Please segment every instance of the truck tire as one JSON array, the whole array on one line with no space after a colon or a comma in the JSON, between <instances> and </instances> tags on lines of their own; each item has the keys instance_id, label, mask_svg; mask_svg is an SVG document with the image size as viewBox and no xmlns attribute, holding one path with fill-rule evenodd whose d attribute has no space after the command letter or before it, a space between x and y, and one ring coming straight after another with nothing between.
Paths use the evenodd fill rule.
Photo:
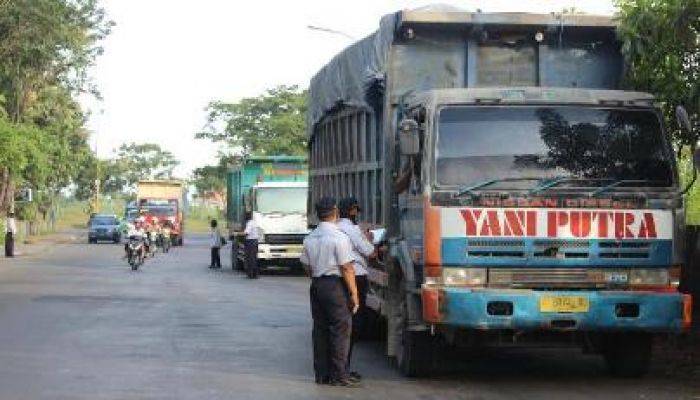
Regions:
<instances>
[{"instance_id":1,"label":"truck tire","mask_svg":"<svg viewBox=\"0 0 700 400\"><path fill-rule=\"evenodd\" d=\"M401 289L400 293L402 301L401 307L402 327L400 337L396 346L396 364L401 374L407 377L426 377L434 374L439 349L438 342L435 337L425 330L412 330L409 324L408 299L403 281L399 284Z\"/></svg>"},{"instance_id":2,"label":"truck tire","mask_svg":"<svg viewBox=\"0 0 700 400\"><path fill-rule=\"evenodd\" d=\"M231 260L232 270L236 271L240 271L242 268L242 264L238 256L238 245L234 238L233 240L232 238L231 255Z\"/></svg>"},{"instance_id":3,"label":"truck tire","mask_svg":"<svg viewBox=\"0 0 700 400\"><path fill-rule=\"evenodd\" d=\"M608 335L604 340L603 355L609 370L611 374L618 377L629 378L641 377L647 373L650 367L652 348L652 335L648 333L638 332L632 333L616 333Z\"/></svg>"},{"instance_id":4,"label":"truck tire","mask_svg":"<svg viewBox=\"0 0 700 400\"><path fill-rule=\"evenodd\" d=\"M400 349L397 355L397 365L402 375L409 377L426 377L432 375L435 369L436 355L438 349L436 343L436 339L426 331L411 331L404 328L402 336L402 342L399 348Z\"/></svg>"}]
</instances>

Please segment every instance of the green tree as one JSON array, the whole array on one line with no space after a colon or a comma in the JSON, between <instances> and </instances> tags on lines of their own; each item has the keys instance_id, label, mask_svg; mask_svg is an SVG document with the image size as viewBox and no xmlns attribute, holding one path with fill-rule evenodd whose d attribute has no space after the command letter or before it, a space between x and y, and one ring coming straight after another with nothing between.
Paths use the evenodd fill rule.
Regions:
<instances>
[{"instance_id":1,"label":"green tree","mask_svg":"<svg viewBox=\"0 0 700 400\"><path fill-rule=\"evenodd\" d=\"M235 103L228 103L219 101L211 102L207 108L207 123L203 131L196 134L197 138L209 139L215 142L225 142L232 152L241 155L279 155L283 154L296 155L306 154L305 118L307 105L306 99L307 95L306 91L300 91L297 86L278 86L257 97L245 98Z\"/></svg>"},{"instance_id":2,"label":"green tree","mask_svg":"<svg viewBox=\"0 0 700 400\"><path fill-rule=\"evenodd\" d=\"M0 2L0 85L5 96L6 109L12 121L17 122L23 118L25 111L45 86L61 86L73 93L93 91L87 72L97 56L103 53L99 43L110 31L113 24L105 18L105 11L98 5L97 0L13 0Z\"/></svg>"},{"instance_id":3,"label":"green tree","mask_svg":"<svg viewBox=\"0 0 700 400\"><path fill-rule=\"evenodd\" d=\"M196 188L199 194L212 191L217 192L224 192L226 185L225 177L226 177L226 166L221 164L220 165L206 166L194 169L192 176L192 183Z\"/></svg>"},{"instance_id":4,"label":"green tree","mask_svg":"<svg viewBox=\"0 0 700 400\"><path fill-rule=\"evenodd\" d=\"M99 179L101 194L121 194L133 190L138 180L151 179L162 179L172 177L173 170L179 163L171 152L162 149L159 145L149 143L141 144L131 143L120 145L114 158L106 159L99 159L92 154L88 157L83 158L77 168L78 172L75 180L76 186L75 196L79 199L87 201L93 194L95 181Z\"/></svg>"},{"instance_id":5,"label":"green tree","mask_svg":"<svg viewBox=\"0 0 700 400\"><path fill-rule=\"evenodd\" d=\"M618 34L627 63L626 83L631 88L653 93L661 103L666 125L674 139L674 143L681 157L679 165L682 180L685 184L691 181L694 167L690 159L688 148L695 148L700 132L700 0L619 0L615 3L619 9L618 21L619 25ZM690 223L700 224L700 185L695 184L689 193L687 200L687 215ZM684 106L688 112L693 126L692 132L686 132L680 129L675 120L675 108L678 104Z\"/></svg>"},{"instance_id":6,"label":"green tree","mask_svg":"<svg viewBox=\"0 0 700 400\"><path fill-rule=\"evenodd\" d=\"M671 128L677 145L690 145L694 146L699 132L700 110L700 0L617 0L619 10L618 21L619 22L618 35L622 43L622 49L628 65L626 77L627 84L634 89L652 92L662 103L667 126ZM679 130L675 121L674 112L676 105L683 105L689 113L694 124L694 131L690 134Z\"/></svg>"},{"instance_id":7,"label":"green tree","mask_svg":"<svg viewBox=\"0 0 700 400\"><path fill-rule=\"evenodd\" d=\"M41 212L50 204L58 191L76 178L79 164L91 156L84 127L85 119L74 97L85 92L97 93L86 72L102 50L98 44L110 31L112 23L106 20L103 9L99 7L96 0L12 0L0 2L0 129L9 150L6 154L20 154L20 157L0 157L0 212L6 209L16 187L29 186L35 189L37 201L30 206Z\"/></svg>"},{"instance_id":8,"label":"green tree","mask_svg":"<svg viewBox=\"0 0 700 400\"><path fill-rule=\"evenodd\" d=\"M162 179L172 177L173 170L179 163L172 153L161 148L158 144L148 143L140 144L133 143L129 144L122 144L117 151L117 157L113 160L109 161L105 166L105 172L110 174L108 184L112 184L115 189L120 187L123 182L123 188L132 188L139 180L148 179Z\"/></svg>"}]
</instances>

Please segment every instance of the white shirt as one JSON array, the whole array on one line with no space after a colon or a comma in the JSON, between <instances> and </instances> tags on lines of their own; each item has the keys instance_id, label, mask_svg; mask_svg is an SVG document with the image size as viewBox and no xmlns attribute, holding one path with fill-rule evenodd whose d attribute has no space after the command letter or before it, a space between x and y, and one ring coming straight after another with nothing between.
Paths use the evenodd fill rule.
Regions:
<instances>
[{"instance_id":1,"label":"white shirt","mask_svg":"<svg viewBox=\"0 0 700 400\"><path fill-rule=\"evenodd\" d=\"M321 222L304 240L304 246L300 260L302 263L311 267L311 273L312 277L317 277L333 275L337 276L341 276L341 266L353 261L352 252L352 245L348 237L339 229L335 223L327 222Z\"/></svg>"},{"instance_id":2,"label":"white shirt","mask_svg":"<svg viewBox=\"0 0 700 400\"><path fill-rule=\"evenodd\" d=\"M221 241L221 236L220 232L218 228L212 228L210 232L210 246L213 248L217 248L221 247L222 239Z\"/></svg>"},{"instance_id":3,"label":"white shirt","mask_svg":"<svg viewBox=\"0 0 700 400\"><path fill-rule=\"evenodd\" d=\"M17 229L15 219L12 217L8 217L6 221L6 232L12 233L13 236L18 234L17 233Z\"/></svg>"},{"instance_id":4,"label":"white shirt","mask_svg":"<svg viewBox=\"0 0 700 400\"><path fill-rule=\"evenodd\" d=\"M128 226L127 237L139 237L144 238L145 236L145 231L142 229L137 228L133 225Z\"/></svg>"},{"instance_id":5,"label":"white shirt","mask_svg":"<svg viewBox=\"0 0 700 400\"><path fill-rule=\"evenodd\" d=\"M373 253L375 249L374 245L369 241L361 230L359 226L352 222L352 220L345 218L341 218L338 222L339 229L347 235L352 244L352 255L354 259L355 275L367 275L367 257Z\"/></svg>"},{"instance_id":6,"label":"white shirt","mask_svg":"<svg viewBox=\"0 0 700 400\"><path fill-rule=\"evenodd\" d=\"M246 234L246 239L251 240L259 240L260 238L260 234L258 226L256 222L252 219L251 219L247 221L244 231L245 236Z\"/></svg>"}]
</instances>

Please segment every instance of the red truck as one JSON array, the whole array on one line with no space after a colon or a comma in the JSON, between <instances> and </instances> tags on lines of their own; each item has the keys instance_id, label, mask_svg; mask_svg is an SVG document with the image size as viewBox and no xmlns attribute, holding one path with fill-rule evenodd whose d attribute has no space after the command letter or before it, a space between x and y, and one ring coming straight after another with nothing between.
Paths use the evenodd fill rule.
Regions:
<instances>
[{"instance_id":1,"label":"red truck","mask_svg":"<svg viewBox=\"0 0 700 400\"><path fill-rule=\"evenodd\" d=\"M179 180L144 180L137 183L137 196L136 205L138 209L145 211L145 217L148 222L159 222L168 221L172 224L171 237L173 244L179 246L183 244L184 223L185 187L183 182Z\"/></svg>"}]
</instances>

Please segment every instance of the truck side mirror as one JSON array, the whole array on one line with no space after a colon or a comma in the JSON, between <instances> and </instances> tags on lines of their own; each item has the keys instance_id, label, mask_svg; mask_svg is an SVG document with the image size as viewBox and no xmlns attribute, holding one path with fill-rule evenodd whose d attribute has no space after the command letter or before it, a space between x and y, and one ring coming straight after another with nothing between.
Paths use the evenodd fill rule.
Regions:
<instances>
[{"instance_id":1,"label":"truck side mirror","mask_svg":"<svg viewBox=\"0 0 700 400\"><path fill-rule=\"evenodd\" d=\"M402 119L399 124L399 140L400 150L403 155L410 156L417 156L420 152L419 124L413 119Z\"/></svg>"},{"instance_id":2,"label":"truck side mirror","mask_svg":"<svg viewBox=\"0 0 700 400\"><path fill-rule=\"evenodd\" d=\"M683 106L680 105L675 108L676 114L676 119L678 124L682 129L688 133L692 133L692 125L688 114L686 110ZM700 148L694 148L693 161L695 168L700 168Z\"/></svg>"},{"instance_id":3,"label":"truck side mirror","mask_svg":"<svg viewBox=\"0 0 700 400\"><path fill-rule=\"evenodd\" d=\"M692 132L692 128L688 114L686 110L683 106L680 105L675 108L676 114L676 119L679 126L688 133Z\"/></svg>"}]
</instances>

